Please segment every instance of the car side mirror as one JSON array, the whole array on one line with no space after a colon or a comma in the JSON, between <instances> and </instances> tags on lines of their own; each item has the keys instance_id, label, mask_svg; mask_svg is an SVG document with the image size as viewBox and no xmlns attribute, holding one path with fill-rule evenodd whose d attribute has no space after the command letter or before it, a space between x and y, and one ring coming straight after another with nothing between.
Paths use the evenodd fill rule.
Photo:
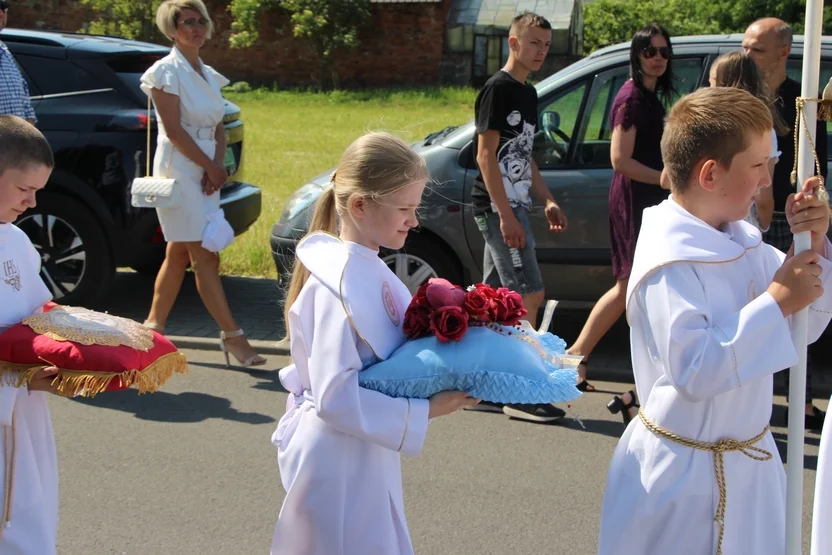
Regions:
<instances>
[{"instance_id":1,"label":"car side mirror","mask_svg":"<svg viewBox=\"0 0 832 555\"><path fill-rule=\"evenodd\" d=\"M559 129L561 119L559 113L554 111L547 111L542 113L542 118L541 125L542 129L548 132L553 131Z\"/></svg>"}]
</instances>

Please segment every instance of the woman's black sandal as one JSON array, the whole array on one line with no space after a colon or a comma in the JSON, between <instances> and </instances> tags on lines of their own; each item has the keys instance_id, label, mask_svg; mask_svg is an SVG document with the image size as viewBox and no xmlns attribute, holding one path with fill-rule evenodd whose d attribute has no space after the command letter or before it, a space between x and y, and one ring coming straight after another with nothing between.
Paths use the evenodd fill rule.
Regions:
<instances>
[{"instance_id":1,"label":"woman's black sandal","mask_svg":"<svg viewBox=\"0 0 832 555\"><path fill-rule=\"evenodd\" d=\"M607 405L607 409L613 414L622 413L622 419L625 425L628 425L632 418L629 413L629 408L636 408L640 407L637 401L637 397L635 391L631 390L629 392L631 399L630 403L625 404L620 396L615 396Z\"/></svg>"},{"instance_id":2,"label":"woman's black sandal","mask_svg":"<svg viewBox=\"0 0 832 555\"><path fill-rule=\"evenodd\" d=\"M595 392L596 388L587 381L585 377L577 383L576 387L579 391L584 392ZM586 375L586 362L585 360L579 363L578 368L582 366L584 367L584 375Z\"/></svg>"},{"instance_id":3,"label":"woman's black sandal","mask_svg":"<svg viewBox=\"0 0 832 555\"><path fill-rule=\"evenodd\" d=\"M597 389L592 385L585 379L577 383L576 387L579 391L584 392L593 392Z\"/></svg>"}]
</instances>

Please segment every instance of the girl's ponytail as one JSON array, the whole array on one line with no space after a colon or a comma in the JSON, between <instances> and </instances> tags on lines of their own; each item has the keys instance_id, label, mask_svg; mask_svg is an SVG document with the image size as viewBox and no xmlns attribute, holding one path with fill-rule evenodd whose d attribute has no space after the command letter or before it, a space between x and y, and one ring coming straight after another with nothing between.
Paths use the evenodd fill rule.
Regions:
<instances>
[{"instance_id":1,"label":"girl's ponytail","mask_svg":"<svg viewBox=\"0 0 832 555\"><path fill-rule=\"evenodd\" d=\"M331 184L321 195L317 201L315 210L310 223L309 232L321 231L336 234L336 218L334 184ZM301 290L311 274L296 258L285 298L284 315L286 337L289 338L289 311L292 305L299 295Z\"/></svg>"}]
</instances>

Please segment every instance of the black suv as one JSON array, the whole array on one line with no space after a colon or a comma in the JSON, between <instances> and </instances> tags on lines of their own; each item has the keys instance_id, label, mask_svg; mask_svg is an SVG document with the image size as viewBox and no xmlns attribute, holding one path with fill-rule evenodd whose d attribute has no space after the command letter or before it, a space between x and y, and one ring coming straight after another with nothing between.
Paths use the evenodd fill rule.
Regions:
<instances>
[{"instance_id":1,"label":"black suv","mask_svg":"<svg viewBox=\"0 0 832 555\"><path fill-rule=\"evenodd\" d=\"M139 272L156 273L164 257L165 244L154 209L133 208L129 191L133 178L146 175L146 129L151 125L151 150L155 152L156 132L154 116L147 117L147 97L139 88L139 78L148 67L171 51L163 46L113 37L6 29L0 37L15 57L28 84L39 127L49 141L57 164L45 189L37 194L37 207L24 213L15 224L25 231L42 256L42 277L58 302L77 305L94 303L107 291L117 267L131 267ZM261 189L242 181L243 124L238 106L226 101L224 122L228 146L224 161L230 179L221 190L221 206L237 235L248 229L261 214Z\"/></svg>"}]
</instances>

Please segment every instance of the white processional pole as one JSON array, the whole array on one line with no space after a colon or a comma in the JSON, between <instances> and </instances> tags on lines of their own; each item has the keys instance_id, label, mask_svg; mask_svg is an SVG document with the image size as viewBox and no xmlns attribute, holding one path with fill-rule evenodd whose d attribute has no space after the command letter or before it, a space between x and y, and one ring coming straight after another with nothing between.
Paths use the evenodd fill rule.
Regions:
<instances>
[{"instance_id":1,"label":"white processional pole","mask_svg":"<svg viewBox=\"0 0 832 555\"><path fill-rule=\"evenodd\" d=\"M787 455L787 494L786 555L802 555L803 484L805 392L806 379L808 308L794 315L792 338L799 356L799 363L790 370L789 389L788 434ZM806 6L801 98L816 98L819 90L820 51L823 13L823 0L807 0ZM812 148L807 139L807 133L815 144L817 102L806 102L804 109L805 118L801 120L796 140L798 145L797 174L797 191L801 190L805 180L814 173L814 159ZM811 249L810 232L804 232L794 236L796 254ZM819 153L821 159L825 161L825 153Z\"/></svg>"}]
</instances>

